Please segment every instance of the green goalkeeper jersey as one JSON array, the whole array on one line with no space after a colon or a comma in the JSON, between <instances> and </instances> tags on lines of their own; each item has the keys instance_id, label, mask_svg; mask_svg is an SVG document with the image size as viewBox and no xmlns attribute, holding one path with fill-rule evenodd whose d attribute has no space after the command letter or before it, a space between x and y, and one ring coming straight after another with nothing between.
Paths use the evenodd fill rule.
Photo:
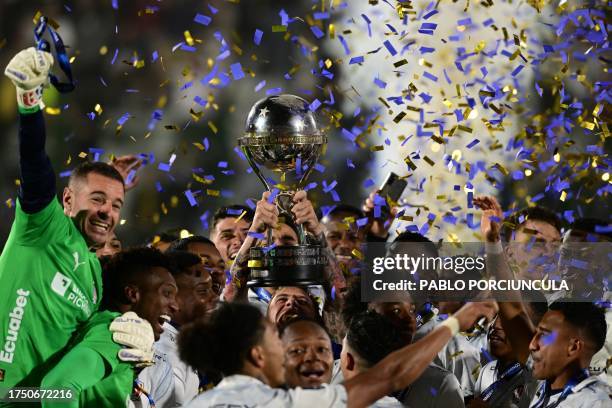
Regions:
<instances>
[{"instance_id":1,"label":"green goalkeeper jersey","mask_svg":"<svg viewBox=\"0 0 612 408\"><path fill-rule=\"evenodd\" d=\"M39 384L43 373L48 371L48 366L54 363L52 357L65 347L78 327L86 321L97 310L102 293L101 266L95 254L90 251L83 236L71 219L64 214L58 200L53 199L45 208L34 214L26 214L17 202L15 220L0 259L0 395L8 388L16 386L35 386Z\"/></svg>"},{"instance_id":2,"label":"green goalkeeper jersey","mask_svg":"<svg viewBox=\"0 0 612 408\"><path fill-rule=\"evenodd\" d=\"M44 401L41 407L71 408L82 407L115 408L127 406L133 386L135 374L132 365L119 360L118 355L121 346L114 342L109 327L112 322L120 313L108 311L103 311L94 314L90 320L78 333L57 365L43 378L41 386L45 389L73 389L75 400L62 403L51 400Z\"/></svg>"}]
</instances>

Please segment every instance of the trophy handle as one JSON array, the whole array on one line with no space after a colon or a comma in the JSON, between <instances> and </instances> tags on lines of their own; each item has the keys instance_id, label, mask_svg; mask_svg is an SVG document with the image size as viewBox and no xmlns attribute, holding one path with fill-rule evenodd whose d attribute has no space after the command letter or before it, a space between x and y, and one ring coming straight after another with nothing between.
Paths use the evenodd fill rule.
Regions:
<instances>
[{"instance_id":1,"label":"trophy handle","mask_svg":"<svg viewBox=\"0 0 612 408\"><path fill-rule=\"evenodd\" d=\"M257 164L253 159L251 154L247 148L245 147L247 146L241 146L242 150L245 155L249 164L253 170L253 171L258 177L264 185L265 187L268 191L272 191L272 187L270 186L268 182L262 174Z\"/></svg>"}]
</instances>

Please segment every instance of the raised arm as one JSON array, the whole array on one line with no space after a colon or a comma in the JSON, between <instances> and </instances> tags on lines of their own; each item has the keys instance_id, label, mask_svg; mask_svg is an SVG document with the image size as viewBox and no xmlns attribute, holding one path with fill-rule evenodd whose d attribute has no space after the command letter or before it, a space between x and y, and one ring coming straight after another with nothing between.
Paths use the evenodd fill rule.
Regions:
<instances>
[{"instance_id":1,"label":"raised arm","mask_svg":"<svg viewBox=\"0 0 612 408\"><path fill-rule=\"evenodd\" d=\"M490 196L474 198L474 204L483 210L481 222L481 231L485 240L486 257L486 268L497 280L514 280L514 275L510 269L501 245L500 230L502 212L501 207L495 198ZM511 301L499 302L500 318L518 362L525 363L529 356L529 344L535 332L533 325L523 305L520 291L507 291L502 295Z\"/></svg>"},{"instance_id":2,"label":"raised arm","mask_svg":"<svg viewBox=\"0 0 612 408\"><path fill-rule=\"evenodd\" d=\"M453 316L448 319L440 326L418 341L402 348L390 354L372 368L345 382L345 386L348 396L348 407L366 407L386 395L406 387L417 379L451 338L461 330L465 330L472 326L480 317L485 316L490 320L496 312L496 305L492 302L476 302L466 304Z\"/></svg>"},{"instance_id":3,"label":"raised arm","mask_svg":"<svg viewBox=\"0 0 612 408\"><path fill-rule=\"evenodd\" d=\"M43 209L56 197L56 185L55 176L49 159L45 151L45 127L43 115L41 109L43 88L48 83L48 74L53 64L53 58L51 54L32 47L17 53L5 68L5 75L10 78L16 87L19 115L20 119L19 134L20 171L21 187L19 193L19 198L22 210L27 213L35 213Z\"/></svg>"},{"instance_id":4,"label":"raised arm","mask_svg":"<svg viewBox=\"0 0 612 408\"><path fill-rule=\"evenodd\" d=\"M247 301L248 289L246 285L249 275L249 269L248 264L250 249L256 245L259 241L258 236L263 233L269 228L278 225L278 210L276 206L273 202L269 202L270 192L267 191L262 194L262 198L257 203L253 221L245 239L230 269L231 278L224 289L224 298L228 301Z\"/></svg>"},{"instance_id":5,"label":"raised arm","mask_svg":"<svg viewBox=\"0 0 612 408\"><path fill-rule=\"evenodd\" d=\"M97 352L90 348L77 346L65 355L60 361L43 379L41 384L41 388L46 389L54 389L63 388L70 389L73 394L73 399L69 402L61 405L62 407L69 408L75 408L79 407L79 397L82 392L96 384L104 378L107 370L104 358ZM57 403L52 400L43 400L42 407L57 407Z\"/></svg>"}]
</instances>

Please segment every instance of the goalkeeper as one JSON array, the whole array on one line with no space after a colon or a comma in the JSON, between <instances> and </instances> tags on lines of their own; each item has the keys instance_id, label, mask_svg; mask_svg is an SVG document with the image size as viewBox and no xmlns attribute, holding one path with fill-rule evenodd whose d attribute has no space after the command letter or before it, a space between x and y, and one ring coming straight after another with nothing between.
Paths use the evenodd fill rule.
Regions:
<instances>
[{"instance_id":1,"label":"goalkeeper","mask_svg":"<svg viewBox=\"0 0 612 408\"><path fill-rule=\"evenodd\" d=\"M101 266L93 251L104 244L114 231L124 199L124 185L122 176L111 166L104 163L85 163L74 170L62 195L63 209L56 198L55 175L45 149L45 130L41 99L53 62L52 54L29 48L18 53L8 64L5 73L16 86L19 115L19 138L20 184L14 222L10 234L0 258L0 387L0 397L11 387L39 384L50 358L67 345L72 335L98 308L102 291ZM148 323L139 319L119 326L123 329L114 333L114 340L128 347L120 350L118 357L126 361L140 361L150 359L151 351L147 339L151 329Z\"/></svg>"}]
</instances>

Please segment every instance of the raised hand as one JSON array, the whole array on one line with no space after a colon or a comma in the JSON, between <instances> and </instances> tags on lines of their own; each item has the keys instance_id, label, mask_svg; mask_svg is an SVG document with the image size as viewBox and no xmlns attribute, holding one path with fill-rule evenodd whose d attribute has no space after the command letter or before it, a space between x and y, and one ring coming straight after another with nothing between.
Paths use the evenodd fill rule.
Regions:
<instances>
[{"instance_id":1,"label":"raised hand","mask_svg":"<svg viewBox=\"0 0 612 408\"><path fill-rule=\"evenodd\" d=\"M474 205L483 211L481 219L481 232L486 241L487 242L494 243L500 240L501 223L503 216L503 212L501 207L495 197L491 196L481 196L473 199Z\"/></svg>"},{"instance_id":2,"label":"raised hand","mask_svg":"<svg viewBox=\"0 0 612 408\"><path fill-rule=\"evenodd\" d=\"M291 210L295 218L295 222L299 225L303 224L306 230L316 236L323 234L323 228L318 219L312 203L308 199L305 191L297 191L293 197L293 202L294 204Z\"/></svg>"},{"instance_id":3,"label":"raised hand","mask_svg":"<svg viewBox=\"0 0 612 408\"><path fill-rule=\"evenodd\" d=\"M52 55L47 52L38 50L33 47L21 51L12 58L5 70L5 74L13 83L16 87L17 91L17 98L19 109L24 113L37 110L42 107L41 104L43 89L49 82L49 72L53 65L54 60Z\"/></svg>"},{"instance_id":4,"label":"raised hand","mask_svg":"<svg viewBox=\"0 0 612 408\"><path fill-rule=\"evenodd\" d=\"M143 164L142 160L135 155L125 155L118 157L114 157L112 162L108 163L113 166L121 175L124 180L125 186L126 191L130 190L136 186L140 180L140 176L136 172Z\"/></svg>"},{"instance_id":5,"label":"raised hand","mask_svg":"<svg viewBox=\"0 0 612 408\"><path fill-rule=\"evenodd\" d=\"M262 198L257 203L255 211L254 218L249 231L250 232L262 233L269 227L275 227L278 223L278 217L279 213L276 205L273 201L269 202L271 193L267 191L262 194Z\"/></svg>"},{"instance_id":6,"label":"raised hand","mask_svg":"<svg viewBox=\"0 0 612 408\"><path fill-rule=\"evenodd\" d=\"M381 211L381 215L386 215L386 217L380 217L376 218L372 215L374 214L376 196L380 191L373 191L364 202L361 209L369 216L369 233L377 237L384 238L388 237L388 231L392 222L399 210L399 208L395 206L391 206L391 204L386 201L387 205L390 205L390 211Z\"/></svg>"},{"instance_id":7,"label":"raised hand","mask_svg":"<svg viewBox=\"0 0 612 408\"><path fill-rule=\"evenodd\" d=\"M498 311L498 307L496 302L490 301L486 302L483 301L479 302L468 302L463 306L453 315L459 322L460 330L463 331L467 330L473 326L480 318L485 317L488 322L492 321Z\"/></svg>"}]
</instances>

